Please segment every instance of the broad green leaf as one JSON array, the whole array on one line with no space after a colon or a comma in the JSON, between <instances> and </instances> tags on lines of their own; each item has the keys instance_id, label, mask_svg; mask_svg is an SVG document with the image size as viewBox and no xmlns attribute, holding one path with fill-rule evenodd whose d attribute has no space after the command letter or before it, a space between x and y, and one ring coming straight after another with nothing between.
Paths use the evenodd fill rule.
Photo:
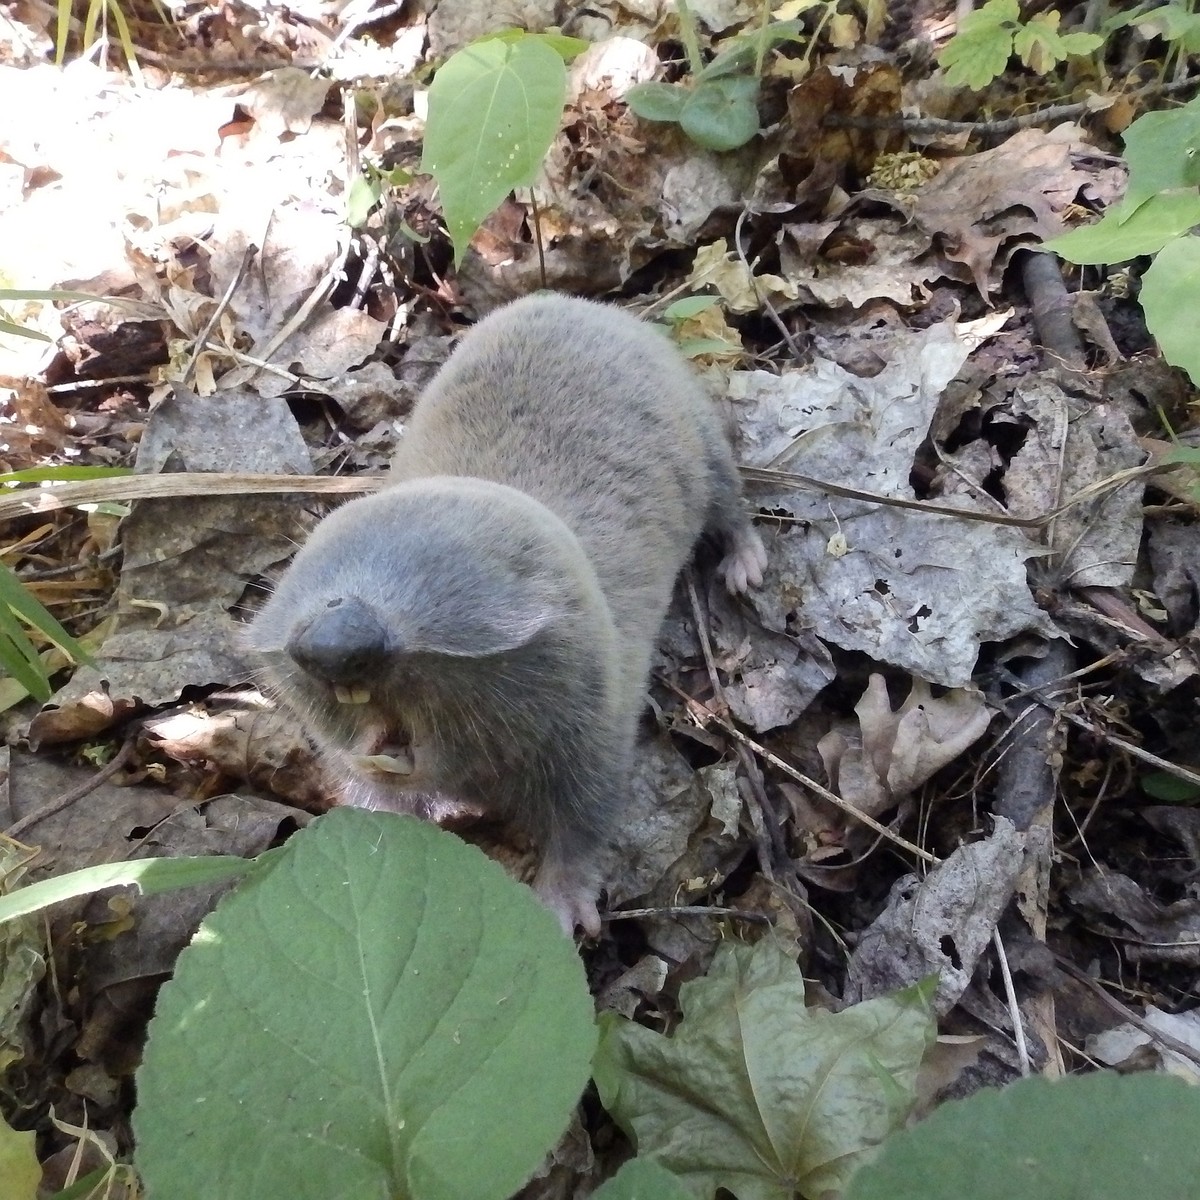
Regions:
<instances>
[{"instance_id":1,"label":"broad green leaf","mask_svg":"<svg viewBox=\"0 0 1200 1200\"><path fill-rule=\"evenodd\" d=\"M593 1072L602 1102L642 1154L653 1158L679 1176L695 1198L709 1198L722 1186L742 1200L794 1200L795 1194L811 1199L844 1187L853 1168L904 1120L912 1102L918 1065L936 1030L921 989L858 1004L836 1014L805 1006L803 979L795 962L771 940L752 946L726 944L720 948L707 977L683 985L679 994L684 1016L673 1036L666 1037L609 1013L601 1017L601 1041Z\"/></svg>"},{"instance_id":2,"label":"broad green leaf","mask_svg":"<svg viewBox=\"0 0 1200 1200\"><path fill-rule=\"evenodd\" d=\"M1200 96L1179 109L1147 113L1133 122L1124 134L1125 156L1129 169L1129 184L1121 207L1124 220L1132 219L1133 210L1144 201L1172 189L1187 188L1194 182L1189 177L1195 148L1200 145Z\"/></svg>"},{"instance_id":3,"label":"broad green leaf","mask_svg":"<svg viewBox=\"0 0 1200 1200\"><path fill-rule=\"evenodd\" d=\"M207 918L161 992L137 1083L139 1106L134 1115L138 1165L150 1196L181 1200L384 1200L505 1200L526 1180L563 1130L586 1082L595 1038L592 1006L578 953L534 896L474 848L426 822L392 814L338 808L291 838L268 871L253 874Z\"/></svg>"},{"instance_id":4,"label":"broad green leaf","mask_svg":"<svg viewBox=\"0 0 1200 1200\"><path fill-rule=\"evenodd\" d=\"M0 1080L4 1077L10 1065L24 1057L27 1014L35 992L45 974L45 948L41 924L35 917L29 916L21 920L0 924ZM30 850L5 838L0 844L0 885L6 893L18 886L31 860Z\"/></svg>"},{"instance_id":5,"label":"broad green leaf","mask_svg":"<svg viewBox=\"0 0 1200 1200\"><path fill-rule=\"evenodd\" d=\"M625 97L629 109L641 119L660 122L678 122L690 94L689 90L678 85L655 82L646 82L630 88Z\"/></svg>"},{"instance_id":6,"label":"broad green leaf","mask_svg":"<svg viewBox=\"0 0 1200 1200\"><path fill-rule=\"evenodd\" d=\"M653 1160L637 1157L624 1164L617 1174L592 1195L592 1200L692 1200L692 1194L677 1177Z\"/></svg>"},{"instance_id":7,"label":"broad green leaf","mask_svg":"<svg viewBox=\"0 0 1200 1200\"><path fill-rule=\"evenodd\" d=\"M1045 243L1045 247L1068 261L1080 264L1119 263L1144 255L1155 254L1200 222L1200 196L1194 189L1154 196L1142 202L1132 216L1124 217L1128 201L1107 212L1099 222L1078 228Z\"/></svg>"},{"instance_id":8,"label":"broad green leaf","mask_svg":"<svg viewBox=\"0 0 1200 1200\"><path fill-rule=\"evenodd\" d=\"M987 1088L966 1099L943 1103L925 1121L887 1141L875 1162L863 1167L850 1186L846 1200L1065 1200L1076 1197L1092 1200L1179 1200L1196 1195L1200 1169L1200 1089L1168 1075L1099 1073L1056 1080L1029 1078L999 1089Z\"/></svg>"},{"instance_id":9,"label":"broad green leaf","mask_svg":"<svg viewBox=\"0 0 1200 1200\"><path fill-rule=\"evenodd\" d=\"M510 43L526 40L538 40L552 49L566 62L570 62L588 49L591 43L585 40L553 32L531 33L519 28L509 28L488 33L477 39L477 43L490 40L500 40Z\"/></svg>"},{"instance_id":10,"label":"broad green leaf","mask_svg":"<svg viewBox=\"0 0 1200 1200\"><path fill-rule=\"evenodd\" d=\"M0 1118L0 1195L6 1200L37 1200L38 1186L42 1177L42 1171L35 1154L35 1136L33 1132L16 1132L4 1120Z\"/></svg>"},{"instance_id":11,"label":"broad green leaf","mask_svg":"<svg viewBox=\"0 0 1200 1200\"><path fill-rule=\"evenodd\" d=\"M757 106L759 81L750 77L735 76L702 81L689 94L679 119L680 127L696 144L715 151L735 150L749 141L759 132L759 116Z\"/></svg>"},{"instance_id":12,"label":"broad green leaf","mask_svg":"<svg viewBox=\"0 0 1200 1200\"><path fill-rule=\"evenodd\" d=\"M198 856L200 857L151 858L99 865L68 873L32 884L0 897L0 922L9 921L61 901L87 895L110 887L134 885L144 894L153 894L188 886L217 883L248 872L256 865L254 861L231 856ZM268 856L262 855L257 861L262 864Z\"/></svg>"},{"instance_id":13,"label":"broad green leaf","mask_svg":"<svg viewBox=\"0 0 1200 1200\"><path fill-rule=\"evenodd\" d=\"M1200 382L1200 340L1197 336L1195 315L1197 298L1200 294L1200 237L1181 237L1164 246L1143 276L1140 300L1149 330L1155 337L1166 361L1185 370L1194 384Z\"/></svg>"},{"instance_id":14,"label":"broad green leaf","mask_svg":"<svg viewBox=\"0 0 1200 1200\"><path fill-rule=\"evenodd\" d=\"M940 52L937 60L946 72L946 82L953 87L965 86L980 91L1003 73L1013 52L1013 34L1020 15L1019 0L989 0L983 6L963 18L955 35Z\"/></svg>"},{"instance_id":15,"label":"broad green leaf","mask_svg":"<svg viewBox=\"0 0 1200 1200\"><path fill-rule=\"evenodd\" d=\"M460 262L476 229L513 189L532 184L558 129L565 99L566 71L561 55L537 37L525 37L515 42L493 39L475 43L455 53L437 72L430 89L422 169L436 176L447 226L454 247L456 264Z\"/></svg>"}]
</instances>

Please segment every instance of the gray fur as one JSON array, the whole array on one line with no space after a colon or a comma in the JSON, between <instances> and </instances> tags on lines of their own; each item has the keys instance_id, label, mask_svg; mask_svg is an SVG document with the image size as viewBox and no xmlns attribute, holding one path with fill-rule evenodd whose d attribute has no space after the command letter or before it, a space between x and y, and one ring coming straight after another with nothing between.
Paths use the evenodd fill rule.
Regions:
<instances>
[{"instance_id":1,"label":"gray fur","mask_svg":"<svg viewBox=\"0 0 1200 1200\"><path fill-rule=\"evenodd\" d=\"M252 625L249 636L279 697L303 719L353 805L421 811L425 796L449 794L511 819L539 842L543 860L534 886L569 931L576 923L597 934L598 853L619 812L653 647L678 572L706 527L724 539L728 552L721 568L732 591L760 582L766 554L742 507L739 479L715 409L686 363L664 335L617 309L559 295L539 295L507 305L472 329L418 402L384 491L343 505L320 524Z\"/></svg>"}]
</instances>

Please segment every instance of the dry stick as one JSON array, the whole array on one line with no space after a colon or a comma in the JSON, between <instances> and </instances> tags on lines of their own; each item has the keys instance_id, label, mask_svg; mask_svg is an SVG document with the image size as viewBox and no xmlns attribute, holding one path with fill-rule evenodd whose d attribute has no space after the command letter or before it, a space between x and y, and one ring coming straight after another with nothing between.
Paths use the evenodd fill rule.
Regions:
<instances>
[{"instance_id":1,"label":"dry stick","mask_svg":"<svg viewBox=\"0 0 1200 1200\"><path fill-rule=\"evenodd\" d=\"M18 488L0 495L0 521L27 514L53 511L77 505L113 500L129 500L192 496L255 494L291 494L300 493L346 495L370 492L382 486L383 477L363 474L352 477L304 476L247 473L168 472L153 474L145 473Z\"/></svg>"},{"instance_id":2,"label":"dry stick","mask_svg":"<svg viewBox=\"0 0 1200 1200\"><path fill-rule=\"evenodd\" d=\"M29 828L78 802L124 766L132 755L137 734L131 734L111 760L84 783L64 793L40 808L19 819L5 831L7 836L15 840Z\"/></svg>"},{"instance_id":3,"label":"dry stick","mask_svg":"<svg viewBox=\"0 0 1200 1200\"><path fill-rule=\"evenodd\" d=\"M1003 943L997 926L993 930L992 940L1000 968L1014 1034L1015 1045L1022 1077L1027 1077L1032 1073L1027 1043L1025 1036L1022 1015L1018 1004L1013 980Z\"/></svg>"},{"instance_id":4,"label":"dry stick","mask_svg":"<svg viewBox=\"0 0 1200 1200\"><path fill-rule=\"evenodd\" d=\"M804 362L804 356L795 342L792 334L770 301L763 293L742 246L742 228L749 210L744 206L736 222L734 234L734 244L737 255L745 270L759 304L766 312L778 329L797 362Z\"/></svg>"},{"instance_id":5,"label":"dry stick","mask_svg":"<svg viewBox=\"0 0 1200 1200\"><path fill-rule=\"evenodd\" d=\"M983 122L957 121L934 118L873 118L830 115L822 122L827 127L878 130L899 130L912 134L957 134L990 135L1010 133L1039 125L1090 115L1094 110L1088 101L1078 103L1054 105L1022 116ZM1157 82L1125 94L1128 98L1137 99L1150 95L1166 95L1200 88L1200 79L1191 78L1164 84ZM1107 155L1097 153L1097 157L1112 158Z\"/></svg>"},{"instance_id":6,"label":"dry stick","mask_svg":"<svg viewBox=\"0 0 1200 1200\"><path fill-rule=\"evenodd\" d=\"M778 821L763 790L755 778L754 763L743 760L747 784L754 800L760 819L756 820L751 812L751 827L760 866L769 883L776 885L774 866L776 860L787 861L787 855ZM727 705L713 655L707 627L693 580L689 574L687 582L688 593L699 640L716 701L726 710ZM739 755L745 755L745 748L739 745Z\"/></svg>"},{"instance_id":7,"label":"dry stick","mask_svg":"<svg viewBox=\"0 0 1200 1200\"><path fill-rule=\"evenodd\" d=\"M207 323L193 342L193 351L183 376L176 386L186 389L191 387L200 356L207 344L208 339L231 302L236 291L241 284L252 261L259 251L259 247L251 243L245 247L241 260L228 286Z\"/></svg>"},{"instance_id":8,"label":"dry stick","mask_svg":"<svg viewBox=\"0 0 1200 1200\"><path fill-rule=\"evenodd\" d=\"M1121 470L1104 479L1088 485L1051 511L1036 517L1025 518L993 513L983 513L917 500L910 500L857 489L796 473L769 468L741 467L741 474L747 482L779 487L792 486L880 505L922 512L929 515L951 516L966 520L1031 529L1047 525L1072 508L1134 482L1167 472L1184 469L1180 463L1166 463L1159 461Z\"/></svg>"},{"instance_id":9,"label":"dry stick","mask_svg":"<svg viewBox=\"0 0 1200 1200\"><path fill-rule=\"evenodd\" d=\"M1072 299L1066 288L1055 256L1044 251L1023 250L1019 254L1023 288L1029 300L1036 333L1042 349L1072 371L1082 370L1085 364L1085 352L1082 339L1072 317Z\"/></svg>"},{"instance_id":10,"label":"dry stick","mask_svg":"<svg viewBox=\"0 0 1200 1200\"><path fill-rule=\"evenodd\" d=\"M537 204L535 192L531 184L529 191L530 204L533 221L533 230L538 253L541 287L544 289L548 287L542 233L540 225L540 214Z\"/></svg>"},{"instance_id":11,"label":"dry stick","mask_svg":"<svg viewBox=\"0 0 1200 1200\"><path fill-rule=\"evenodd\" d=\"M602 914L601 921L606 922L642 918L654 918L668 916L714 917L730 917L770 925L772 920L769 915L758 911L724 907L697 905L684 905L634 909L623 909Z\"/></svg>"},{"instance_id":12,"label":"dry stick","mask_svg":"<svg viewBox=\"0 0 1200 1200\"><path fill-rule=\"evenodd\" d=\"M1058 714L1061 718L1103 740L1115 747L1188 783L1200 786L1200 774L1161 758L1122 738L1117 736L1074 714L1065 710L1058 710ZM1035 690L1034 694L1039 703L1048 704L1049 702L1037 695Z\"/></svg>"},{"instance_id":13,"label":"dry stick","mask_svg":"<svg viewBox=\"0 0 1200 1200\"><path fill-rule=\"evenodd\" d=\"M909 841L796 769L739 730L728 720L682 690L668 683L668 687L678 695L702 724L715 723L728 734L775 767L837 808L882 836L897 846L929 864L936 865L941 861L938 857Z\"/></svg>"},{"instance_id":14,"label":"dry stick","mask_svg":"<svg viewBox=\"0 0 1200 1200\"><path fill-rule=\"evenodd\" d=\"M1092 991L1105 1005L1128 1022L1149 1036L1151 1040L1200 1066L1200 1050L1156 1028L1112 995L1100 984L1067 959L1056 954L1055 959L1059 968Z\"/></svg>"}]
</instances>

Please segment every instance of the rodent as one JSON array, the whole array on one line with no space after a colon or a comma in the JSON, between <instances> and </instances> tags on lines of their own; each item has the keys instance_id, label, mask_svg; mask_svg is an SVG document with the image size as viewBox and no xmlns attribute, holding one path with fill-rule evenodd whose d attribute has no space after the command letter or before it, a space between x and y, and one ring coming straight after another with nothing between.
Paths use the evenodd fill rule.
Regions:
<instances>
[{"instance_id":1,"label":"rodent","mask_svg":"<svg viewBox=\"0 0 1200 1200\"><path fill-rule=\"evenodd\" d=\"M540 294L510 303L473 326L418 400L382 491L346 503L320 522L250 626L248 641L262 663L269 688L305 722L347 803L372 808L426 812L429 796L450 795L510 820L536 840L542 854L533 887L567 931L598 935L599 853L619 816L654 644L678 574L705 529L722 538L725 554L719 569L733 593L761 583L767 553L744 508L739 477L715 407L691 368L664 334L615 307L556 294Z\"/></svg>"}]
</instances>

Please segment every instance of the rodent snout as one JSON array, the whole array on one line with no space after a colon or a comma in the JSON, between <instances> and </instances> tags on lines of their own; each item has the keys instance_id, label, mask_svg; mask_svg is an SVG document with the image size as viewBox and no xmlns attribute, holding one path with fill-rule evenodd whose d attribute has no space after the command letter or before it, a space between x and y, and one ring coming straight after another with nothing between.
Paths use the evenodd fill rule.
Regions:
<instances>
[{"instance_id":1,"label":"rodent snout","mask_svg":"<svg viewBox=\"0 0 1200 1200\"><path fill-rule=\"evenodd\" d=\"M333 599L304 625L292 633L286 644L286 652L296 664L309 674L331 685L345 687L367 683L377 673L388 648L388 630L370 606L352 596Z\"/></svg>"}]
</instances>

